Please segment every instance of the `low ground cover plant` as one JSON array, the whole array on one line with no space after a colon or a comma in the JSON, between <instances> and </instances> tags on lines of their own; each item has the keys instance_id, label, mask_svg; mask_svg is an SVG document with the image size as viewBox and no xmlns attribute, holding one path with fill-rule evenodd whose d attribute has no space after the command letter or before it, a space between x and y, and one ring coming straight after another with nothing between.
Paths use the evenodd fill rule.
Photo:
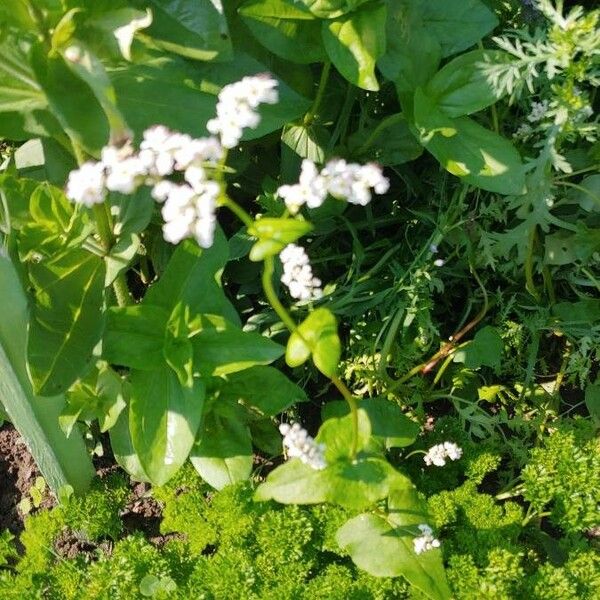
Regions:
<instances>
[{"instance_id":1,"label":"low ground cover plant","mask_svg":"<svg viewBox=\"0 0 600 600\"><path fill-rule=\"evenodd\" d=\"M222 3L163 0L17 0L11 8L0 6L0 135L5 139L0 180L0 375L1 417L20 431L42 474L18 506L28 515L18 545L10 533L0 537L0 588L7 597L396 598L594 598L600 592L597 546L600 497L598 344L600 340L600 174L596 89L600 80L600 11L551 1L230 0ZM161 540L124 528L132 482L140 482L157 511ZM119 473L94 475L100 456L121 466ZM46 492L59 503L51 510L40 509Z\"/></svg>"}]
</instances>

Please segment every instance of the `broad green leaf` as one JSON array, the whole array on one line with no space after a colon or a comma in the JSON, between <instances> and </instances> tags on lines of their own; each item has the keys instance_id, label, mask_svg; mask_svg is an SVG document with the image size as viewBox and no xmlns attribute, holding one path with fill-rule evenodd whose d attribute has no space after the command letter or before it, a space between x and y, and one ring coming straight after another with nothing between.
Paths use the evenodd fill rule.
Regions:
<instances>
[{"instance_id":1,"label":"broad green leaf","mask_svg":"<svg viewBox=\"0 0 600 600\"><path fill-rule=\"evenodd\" d=\"M98 155L102 147L107 143L109 136L109 125L103 110L91 89L83 80L73 73L59 54L46 55L45 47L40 42L31 48L31 62L35 75L45 94L51 111L67 133L81 146L92 154Z\"/></svg>"},{"instance_id":2,"label":"broad green leaf","mask_svg":"<svg viewBox=\"0 0 600 600\"><path fill-rule=\"evenodd\" d=\"M127 269L136 255L141 245L141 241L138 235L134 234L128 234L125 236L121 236L111 248L109 253L105 257L106 266L105 287L109 287L115 280L119 274Z\"/></svg>"},{"instance_id":3,"label":"broad green leaf","mask_svg":"<svg viewBox=\"0 0 600 600\"><path fill-rule=\"evenodd\" d=\"M511 58L509 54L503 51L481 50L476 50L462 55L452 60L437 72L425 88L425 94L437 103L438 108L450 117L457 117L470 114L483 109L501 99L505 93L491 82L489 75L490 65L509 62Z\"/></svg>"},{"instance_id":4,"label":"broad green leaf","mask_svg":"<svg viewBox=\"0 0 600 600\"><path fill-rule=\"evenodd\" d=\"M38 109L43 109L47 107L47 102L44 94L24 54L17 44L5 39L0 45L0 113L16 111L20 113L26 113Z\"/></svg>"},{"instance_id":5,"label":"broad green leaf","mask_svg":"<svg viewBox=\"0 0 600 600\"><path fill-rule=\"evenodd\" d=\"M580 204L581 208L589 212L600 212L600 174L586 176L578 185L580 187L569 190L569 196L571 197Z\"/></svg>"},{"instance_id":6,"label":"broad green leaf","mask_svg":"<svg viewBox=\"0 0 600 600\"><path fill-rule=\"evenodd\" d=\"M352 450L354 435L354 424L352 414L348 414L340 418L334 417L329 419L322 424L316 437L316 441L325 445L325 457L328 464L340 459L350 460L352 456ZM360 452L364 450L368 447L371 436L371 426L369 418L365 410L358 408L357 415L358 434L357 441L356 452Z\"/></svg>"},{"instance_id":7,"label":"broad green leaf","mask_svg":"<svg viewBox=\"0 0 600 600\"><path fill-rule=\"evenodd\" d=\"M308 159L316 163L323 163L325 160L325 148L329 140L329 131L317 123L310 124L312 125L296 124L292 124L285 127L283 131L281 140L283 144L289 148L296 154L302 158Z\"/></svg>"},{"instance_id":8,"label":"broad green leaf","mask_svg":"<svg viewBox=\"0 0 600 600\"><path fill-rule=\"evenodd\" d=\"M183 387L174 372L166 366L150 371L135 370L131 374L131 395L129 415L129 425L133 447L146 474L154 485L162 485L168 481L183 464L191 451L201 421L205 395L205 385L196 379L192 388Z\"/></svg>"},{"instance_id":9,"label":"broad green leaf","mask_svg":"<svg viewBox=\"0 0 600 600\"><path fill-rule=\"evenodd\" d=\"M321 40L321 25L312 13L302 7L301 3L294 3L290 0L249 0L240 7L239 12L250 30L259 42L275 54L292 62L304 64L326 61L327 56Z\"/></svg>"},{"instance_id":10,"label":"broad green leaf","mask_svg":"<svg viewBox=\"0 0 600 600\"><path fill-rule=\"evenodd\" d=\"M246 406L255 416L275 416L298 402L303 402L307 400L306 393L277 369L269 366L255 366L240 372L230 374L220 388L220 394L217 404L227 401Z\"/></svg>"},{"instance_id":11,"label":"broad green leaf","mask_svg":"<svg viewBox=\"0 0 600 600\"><path fill-rule=\"evenodd\" d=\"M310 222L299 219L285 218L267 218L257 219L248 229L249 234L258 238L258 240L251 249L249 257L251 261L262 261L265 257L277 255L289 244L295 241L312 230L313 226Z\"/></svg>"},{"instance_id":12,"label":"broad green leaf","mask_svg":"<svg viewBox=\"0 0 600 600\"><path fill-rule=\"evenodd\" d=\"M245 480L250 476L253 463L252 444L248 427L239 421L227 419L210 413L206 418L191 453L190 459L200 476L213 487L220 490L226 486Z\"/></svg>"},{"instance_id":13,"label":"broad green leaf","mask_svg":"<svg viewBox=\"0 0 600 600\"><path fill-rule=\"evenodd\" d=\"M316 470L297 459L292 459L277 468L269 474L265 482L259 486L255 494L255 499L260 500L272 499L285 504L313 504L325 502L334 503L353 510L361 510L386 497L393 486L406 479L392 468L387 461L377 458L360 458L352 462L346 460L338 461L321 470Z\"/></svg>"},{"instance_id":14,"label":"broad green leaf","mask_svg":"<svg viewBox=\"0 0 600 600\"><path fill-rule=\"evenodd\" d=\"M350 137L348 141L353 155L362 162L375 161L383 166L395 166L418 158L424 152L422 147L411 130L403 113L399 113L390 116L379 122L375 122L372 126L358 131Z\"/></svg>"},{"instance_id":15,"label":"broad green leaf","mask_svg":"<svg viewBox=\"0 0 600 600\"><path fill-rule=\"evenodd\" d=\"M269 474L265 482L258 486L254 496L255 500L260 501L273 500L285 504L319 504L327 501L330 487L329 477L324 470L316 470L297 459L293 459L278 467Z\"/></svg>"},{"instance_id":16,"label":"broad green leaf","mask_svg":"<svg viewBox=\"0 0 600 600\"><path fill-rule=\"evenodd\" d=\"M121 412L115 424L109 431L111 448L117 462L134 480L148 482L149 480L134 449L129 428L129 408Z\"/></svg>"},{"instance_id":17,"label":"broad green leaf","mask_svg":"<svg viewBox=\"0 0 600 600\"><path fill-rule=\"evenodd\" d=\"M182 386L189 387L193 385L193 347L188 337L191 333L190 328L193 326L190 320L189 310L182 304L178 304L169 318L167 325L163 352L164 358L169 366L176 374Z\"/></svg>"},{"instance_id":18,"label":"broad green leaf","mask_svg":"<svg viewBox=\"0 0 600 600\"><path fill-rule=\"evenodd\" d=\"M452 596L444 577L439 549L432 549L418 555L414 552L413 539L420 534L416 526L408 527L394 527L386 517L374 514L361 514L349 521L338 530L336 539L340 547L349 554L358 567L377 577L392 577L403 576L415 587L432 600L449 600Z\"/></svg>"},{"instance_id":19,"label":"broad green leaf","mask_svg":"<svg viewBox=\"0 0 600 600\"><path fill-rule=\"evenodd\" d=\"M472 369L476 369L482 366L487 366L496 368L500 366L503 350L503 342L497 330L491 326L487 326L477 332L472 341L454 354L454 362L464 363L467 368Z\"/></svg>"},{"instance_id":20,"label":"broad green leaf","mask_svg":"<svg viewBox=\"0 0 600 600\"><path fill-rule=\"evenodd\" d=\"M276 456L280 454L282 446L280 433L276 425L269 419L261 419L249 422L253 445L268 456Z\"/></svg>"},{"instance_id":21,"label":"broad green leaf","mask_svg":"<svg viewBox=\"0 0 600 600\"><path fill-rule=\"evenodd\" d=\"M26 364L26 346L28 311L27 301L16 271L8 258L0 254L0 307L3 315L0 321L0 403L25 441L47 483L56 495L62 487L69 485L78 493L84 492L94 474L91 462L81 436L76 431L68 440L58 425L58 418L64 406L64 396L41 398L35 396L28 376Z\"/></svg>"},{"instance_id":22,"label":"broad green leaf","mask_svg":"<svg viewBox=\"0 0 600 600\"><path fill-rule=\"evenodd\" d=\"M267 364L279 358L283 354L284 348L267 338L257 333L243 331L233 324L217 315L202 315L199 330L191 339L194 350L194 366L203 375L210 376L225 375L246 369L256 365Z\"/></svg>"},{"instance_id":23,"label":"broad green leaf","mask_svg":"<svg viewBox=\"0 0 600 600\"><path fill-rule=\"evenodd\" d=\"M71 40L69 44L62 52L65 63L73 72L79 78L89 86L106 115L110 129L111 140L117 144L131 136L127 124L116 103L116 95L115 90L101 61L84 43L78 40Z\"/></svg>"},{"instance_id":24,"label":"broad green leaf","mask_svg":"<svg viewBox=\"0 0 600 600\"><path fill-rule=\"evenodd\" d=\"M124 195L113 193L108 196L113 210L117 211L114 217L115 225L114 232L117 237L126 236L129 234L138 234L144 231L150 223L156 203L152 197L148 187L142 185L137 191L130 195Z\"/></svg>"},{"instance_id":25,"label":"broad green leaf","mask_svg":"<svg viewBox=\"0 0 600 600\"><path fill-rule=\"evenodd\" d=\"M169 315L167 311L160 307L143 303L136 305L121 307L111 307L107 312L106 329L103 340L103 358L113 364L143 370L156 370L165 364L163 350L165 343L165 333Z\"/></svg>"},{"instance_id":26,"label":"broad green leaf","mask_svg":"<svg viewBox=\"0 0 600 600\"><path fill-rule=\"evenodd\" d=\"M369 419L372 435L383 440L387 448L408 446L414 442L420 430L418 423L407 417L396 403L383 398L368 398L360 401L359 405L360 409L365 411ZM349 413L348 404L344 401L329 402L323 407L322 416L324 420L334 417L339 417Z\"/></svg>"},{"instance_id":27,"label":"broad green leaf","mask_svg":"<svg viewBox=\"0 0 600 600\"><path fill-rule=\"evenodd\" d=\"M299 4L303 4L316 16L326 19L330 19L338 17L352 11L371 0L299 0Z\"/></svg>"},{"instance_id":28,"label":"broad green leaf","mask_svg":"<svg viewBox=\"0 0 600 600\"><path fill-rule=\"evenodd\" d=\"M377 65L385 77L394 82L399 93L413 92L417 87L424 86L437 70L442 56L441 46L436 37L425 27L417 5L408 0L395 0L388 2L388 15L386 25L386 33L387 45L385 52L377 61Z\"/></svg>"},{"instance_id":29,"label":"broad green leaf","mask_svg":"<svg viewBox=\"0 0 600 600\"><path fill-rule=\"evenodd\" d=\"M324 21L322 27L323 42L328 55L332 62L343 76L354 85L364 89L378 91L379 87L375 73L376 61L385 53L386 45L385 25L387 13L385 5L381 4L354 12L331 21Z\"/></svg>"},{"instance_id":30,"label":"broad green leaf","mask_svg":"<svg viewBox=\"0 0 600 600\"><path fill-rule=\"evenodd\" d=\"M321 372L327 376L335 375L341 355L341 345L337 330L337 323L334 315L328 309L320 308L310 313L307 317L290 336L286 350L286 363L292 367L300 366L312 355L314 364Z\"/></svg>"},{"instance_id":31,"label":"broad green leaf","mask_svg":"<svg viewBox=\"0 0 600 600\"><path fill-rule=\"evenodd\" d=\"M447 116L435 105L434 101L418 89L415 95L414 110L415 123L422 143L449 172L482 189L503 194L519 195L525 192L525 180L524 167L519 154L514 145L507 139L483 127L468 117L451 118Z\"/></svg>"},{"instance_id":32,"label":"broad green leaf","mask_svg":"<svg viewBox=\"0 0 600 600\"><path fill-rule=\"evenodd\" d=\"M205 123L214 116L216 101L216 94L201 91L202 71L182 59L162 57L149 64L127 65L108 72L116 92L118 107L139 141L144 130L159 123L175 130L183 131L194 136L206 135ZM175 105L178 110L172 110Z\"/></svg>"},{"instance_id":33,"label":"broad green leaf","mask_svg":"<svg viewBox=\"0 0 600 600\"><path fill-rule=\"evenodd\" d=\"M338 461L323 471L329 476L329 487L327 495L327 501L354 510L362 510L387 496L391 487L406 479L403 475L394 470L392 466L385 460L373 457L367 457L349 461Z\"/></svg>"},{"instance_id":34,"label":"broad green leaf","mask_svg":"<svg viewBox=\"0 0 600 600\"><path fill-rule=\"evenodd\" d=\"M209 313L222 315L234 324L240 323L236 310L226 297L220 285L220 275L228 259L228 249L224 234L218 229L212 246L208 249L202 249L193 241L185 241L178 245L159 281L151 286L145 295L144 302L164 308L170 313L179 301L189 307L191 314Z\"/></svg>"},{"instance_id":35,"label":"broad green leaf","mask_svg":"<svg viewBox=\"0 0 600 600\"><path fill-rule=\"evenodd\" d=\"M201 60L227 60L231 58L232 50L227 24L220 0L149 0L154 16L154 20L147 31L163 48L190 58Z\"/></svg>"},{"instance_id":36,"label":"broad green leaf","mask_svg":"<svg viewBox=\"0 0 600 600\"><path fill-rule=\"evenodd\" d=\"M53 395L66 391L89 367L93 360L93 350L100 339L104 328L103 314L105 267L103 260L97 256L80 249L71 249L53 258L29 264L29 274L35 297L30 320L27 353L28 367L35 391L41 395Z\"/></svg>"},{"instance_id":37,"label":"broad green leaf","mask_svg":"<svg viewBox=\"0 0 600 600\"><path fill-rule=\"evenodd\" d=\"M438 0L417 0L416 4L422 17L423 24L426 30L431 33L440 44L442 49L442 57L450 56L471 47L496 27L498 19L482 0L462 0L458 1ZM414 0L403 0L406 2Z\"/></svg>"}]
</instances>

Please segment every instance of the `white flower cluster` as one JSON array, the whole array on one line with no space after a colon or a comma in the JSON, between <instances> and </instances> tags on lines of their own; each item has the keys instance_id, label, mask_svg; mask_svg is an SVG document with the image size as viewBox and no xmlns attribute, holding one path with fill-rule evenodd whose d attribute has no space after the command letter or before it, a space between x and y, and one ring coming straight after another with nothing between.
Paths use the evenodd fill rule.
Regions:
<instances>
[{"instance_id":1,"label":"white flower cluster","mask_svg":"<svg viewBox=\"0 0 600 600\"><path fill-rule=\"evenodd\" d=\"M286 450L288 458L298 458L304 463L316 470L323 470L327 465L324 455L325 446L316 442L297 422L291 425L283 423L279 425L279 430L283 437L283 445Z\"/></svg>"},{"instance_id":2,"label":"white flower cluster","mask_svg":"<svg viewBox=\"0 0 600 600\"><path fill-rule=\"evenodd\" d=\"M414 538L413 541L415 554L420 554L431 549L440 547L440 541L433 537L433 530L428 524L421 524L417 526L423 535Z\"/></svg>"},{"instance_id":3,"label":"white flower cluster","mask_svg":"<svg viewBox=\"0 0 600 600\"><path fill-rule=\"evenodd\" d=\"M217 112L217 117L207 122L207 128L209 132L220 136L221 144L226 148L232 148L238 145L243 133L243 129L248 127L256 129L260 121L260 116L257 111L258 106L263 103L276 104L278 100L277 81L266 74L254 76L248 76L235 83L224 86L218 95Z\"/></svg>"},{"instance_id":4,"label":"white flower cluster","mask_svg":"<svg viewBox=\"0 0 600 600\"><path fill-rule=\"evenodd\" d=\"M262 103L275 104L278 100L277 81L266 74L244 77L241 81L225 86L218 96L217 117L208 122L207 129L218 137L193 138L189 135L171 131L160 124L145 131L138 154L129 142L121 147L109 146L103 149L100 162L88 162L70 173L65 194L73 201L90 207L104 201L108 191L131 194L141 185L153 186L152 197L159 202L163 202L162 215L165 221L163 232L165 240L175 244L186 238L194 237L202 248L212 246L216 221L217 200L221 191L218 183L209 179L212 172L225 155L224 148L232 148L238 144L245 127L257 128L261 118L256 109ZM165 178L181 172L186 183L177 184Z\"/></svg>"},{"instance_id":5,"label":"white flower cluster","mask_svg":"<svg viewBox=\"0 0 600 600\"><path fill-rule=\"evenodd\" d=\"M549 107L547 102L548 101L544 100L540 102L532 102L531 107L531 111L527 118L531 123L534 123L540 121L545 117Z\"/></svg>"},{"instance_id":6,"label":"white flower cluster","mask_svg":"<svg viewBox=\"0 0 600 600\"><path fill-rule=\"evenodd\" d=\"M130 142L121 147L107 146L102 150L100 162L87 162L69 175L66 192L67 196L74 201L90 206L103 201L108 191L131 194L141 185L152 185L152 197L159 202L163 202L162 215L165 221L163 232L165 240L175 244L188 237L194 237L199 245L206 248L212 245L216 223L216 203L220 190L219 184L209 179L208 169L214 169L225 154L217 138L211 137L195 139L188 135L174 132L161 125L145 130L139 153L135 153ZM163 178L182 171L186 183L179 185Z\"/></svg>"},{"instance_id":7,"label":"white flower cluster","mask_svg":"<svg viewBox=\"0 0 600 600\"><path fill-rule=\"evenodd\" d=\"M281 280L289 289L290 295L294 298L301 300L317 299L322 296L321 283L320 279L313 276L312 269L308 256L303 248L294 244L288 244L281 252L279 256L283 266L283 273Z\"/></svg>"},{"instance_id":8,"label":"white flower cluster","mask_svg":"<svg viewBox=\"0 0 600 600\"><path fill-rule=\"evenodd\" d=\"M376 194L385 194L389 188L389 180L384 177L380 166L373 163L362 165L354 163L349 163L342 159L333 159L327 162L325 166L320 172L312 161L305 159L302 164L300 178L297 184L280 186L277 192L284 201L290 212L294 215L304 205L310 208L315 208L321 206L328 195L351 203L364 206L370 202L373 190Z\"/></svg>"},{"instance_id":9,"label":"white flower cluster","mask_svg":"<svg viewBox=\"0 0 600 600\"><path fill-rule=\"evenodd\" d=\"M462 449L452 442L443 442L445 443L435 445L428 450L424 457L424 461L428 466L433 465L441 467L446 465L446 459L449 459L453 461L460 459L462 455Z\"/></svg>"}]
</instances>

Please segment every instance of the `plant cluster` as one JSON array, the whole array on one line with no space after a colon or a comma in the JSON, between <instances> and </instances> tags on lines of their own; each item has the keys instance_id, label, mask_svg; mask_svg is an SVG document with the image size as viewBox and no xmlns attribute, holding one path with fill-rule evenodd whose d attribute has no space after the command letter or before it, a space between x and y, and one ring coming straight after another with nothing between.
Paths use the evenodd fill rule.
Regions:
<instances>
[{"instance_id":1,"label":"plant cluster","mask_svg":"<svg viewBox=\"0 0 600 600\"><path fill-rule=\"evenodd\" d=\"M7 536L0 538L0 574L8 594L27 589L37 596L261 598L495 597L595 597L598 581L581 575L593 568L600 485L598 465L600 304L600 157L596 92L600 79L600 12L554 1L432 0L100 0L19 0L0 8L0 138L5 139L0 185L0 405L31 448L44 478L22 502L32 510L47 485L62 505L31 516L21 539L26 554L16 565ZM123 538L119 513L127 496L125 481L93 481L92 455L108 452L133 480L151 483L164 508L163 534L182 534L159 550L138 534ZM92 556L55 561L57 536L73 534L96 546Z\"/></svg>"}]
</instances>

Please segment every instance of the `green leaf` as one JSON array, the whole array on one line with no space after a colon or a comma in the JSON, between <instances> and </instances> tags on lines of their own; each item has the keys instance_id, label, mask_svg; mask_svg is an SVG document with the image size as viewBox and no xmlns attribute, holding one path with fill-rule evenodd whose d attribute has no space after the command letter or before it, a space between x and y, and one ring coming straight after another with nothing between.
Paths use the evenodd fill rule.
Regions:
<instances>
[{"instance_id":1,"label":"green leaf","mask_svg":"<svg viewBox=\"0 0 600 600\"><path fill-rule=\"evenodd\" d=\"M450 2L446 0L417 0L416 4L421 15L423 24L426 30L431 33L441 45L443 57L458 53L472 46L489 33L498 25L498 20L492 11L480 0L462 0L458 2ZM408 3L414 0L403 0Z\"/></svg>"},{"instance_id":2,"label":"green leaf","mask_svg":"<svg viewBox=\"0 0 600 600\"><path fill-rule=\"evenodd\" d=\"M372 435L383 440L387 448L410 446L415 440L420 430L418 423L407 417L396 403L383 398L368 398L360 401L359 405L360 409L365 411L369 419ZM333 401L323 405L322 416L324 420L349 414L348 404L344 401Z\"/></svg>"},{"instance_id":3,"label":"green leaf","mask_svg":"<svg viewBox=\"0 0 600 600\"><path fill-rule=\"evenodd\" d=\"M101 258L80 249L71 249L53 258L30 264L29 269L30 280L34 289L35 299L30 320L27 353L28 365L35 392L41 395L53 395L66 391L78 377L88 369L93 360L93 350L100 339L104 328L103 316L105 265Z\"/></svg>"},{"instance_id":4,"label":"green leaf","mask_svg":"<svg viewBox=\"0 0 600 600\"><path fill-rule=\"evenodd\" d=\"M361 88L376 91L380 89L375 74L376 61L385 53L386 46L385 35L385 25L387 13L385 5L381 4L349 14L331 21L324 21L322 27L323 42L329 57L338 70L348 81Z\"/></svg>"},{"instance_id":5,"label":"green leaf","mask_svg":"<svg viewBox=\"0 0 600 600\"><path fill-rule=\"evenodd\" d=\"M260 501L272 499L285 504L311 504L330 502L354 510L362 510L388 495L391 486L397 485L406 478L392 468L387 461L377 458L358 458L353 462L340 460L322 470L316 470L297 459L292 459L277 468L269 474L265 482L259 486L255 494L255 499Z\"/></svg>"},{"instance_id":6,"label":"green leaf","mask_svg":"<svg viewBox=\"0 0 600 600\"><path fill-rule=\"evenodd\" d=\"M106 330L103 341L103 358L113 364L143 370L154 370L162 367L165 363L163 352L165 341L165 334L169 313L163 308L143 303L143 304L121 307L111 307L107 312Z\"/></svg>"},{"instance_id":7,"label":"green leaf","mask_svg":"<svg viewBox=\"0 0 600 600\"><path fill-rule=\"evenodd\" d=\"M265 482L258 486L254 496L255 500L260 501L274 500L284 504L319 504L327 501L330 486L329 477L324 470L316 470L297 459L293 459L278 467L269 474Z\"/></svg>"},{"instance_id":8,"label":"green leaf","mask_svg":"<svg viewBox=\"0 0 600 600\"><path fill-rule=\"evenodd\" d=\"M114 426L109 430L111 449L118 463L134 480L148 482L150 481L144 470L138 457L134 449L129 428L129 408L121 412Z\"/></svg>"},{"instance_id":9,"label":"green leaf","mask_svg":"<svg viewBox=\"0 0 600 600\"><path fill-rule=\"evenodd\" d=\"M143 131L149 127L160 123L174 130L183 131L194 136L206 135L205 123L214 116L216 98L215 94L202 92L200 86L202 75L193 65L178 58L161 57L150 64L128 65L112 70L109 74L116 92L118 107L138 139L141 139ZM174 105L179 108L173 110Z\"/></svg>"},{"instance_id":10,"label":"green leaf","mask_svg":"<svg viewBox=\"0 0 600 600\"><path fill-rule=\"evenodd\" d=\"M509 140L483 127L468 117L451 118L442 113L431 98L418 89L415 95L414 110L415 123L422 143L449 172L482 189L503 194L519 195L525 192L525 172L519 153Z\"/></svg>"},{"instance_id":11,"label":"green leaf","mask_svg":"<svg viewBox=\"0 0 600 600\"><path fill-rule=\"evenodd\" d=\"M269 256L273 256L278 254L290 243L295 241L312 230L313 226L310 222L299 219L287 218L262 218L255 221L248 229L248 233L258 239L251 249L249 257L252 261L258 262Z\"/></svg>"},{"instance_id":12,"label":"green leaf","mask_svg":"<svg viewBox=\"0 0 600 600\"><path fill-rule=\"evenodd\" d=\"M121 112L117 106L115 90L102 63L94 53L83 43L77 40L71 40L69 46L62 51L62 55L65 60L65 64L71 69L73 73L89 86L105 114L110 128L111 138L116 144L130 137L130 133L126 122Z\"/></svg>"},{"instance_id":13,"label":"green leaf","mask_svg":"<svg viewBox=\"0 0 600 600\"><path fill-rule=\"evenodd\" d=\"M22 113L28 112L38 109L43 109L47 107L47 101L24 54L18 45L8 40L4 40L0 45L0 113L15 111Z\"/></svg>"},{"instance_id":14,"label":"green leaf","mask_svg":"<svg viewBox=\"0 0 600 600\"><path fill-rule=\"evenodd\" d=\"M283 144L289 148L296 154L302 158L308 159L316 163L323 163L325 160L325 148L329 140L329 135L328 130L316 123L312 123L310 126L293 124L286 126L283 131L281 140Z\"/></svg>"},{"instance_id":15,"label":"green leaf","mask_svg":"<svg viewBox=\"0 0 600 600\"><path fill-rule=\"evenodd\" d=\"M354 422L351 414L338 418L334 417L329 419L322 424L316 437L316 441L325 445L325 458L328 463L332 463L340 459L344 459L348 460L352 458L352 448L354 436ZM360 452L364 450L368 447L371 436L371 426L369 418L365 410L361 408L357 412L358 434L356 452Z\"/></svg>"},{"instance_id":16,"label":"green leaf","mask_svg":"<svg viewBox=\"0 0 600 600\"><path fill-rule=\"evenodd\" d=\"M192 463L202 478L213 487L219 490L227 486L247 479L251 474L253 462L252 444L248 427L238 421L229 419L210 413L206 418L190 457Z\"/></svg>"},{"instance_id":17,"label":"green leaf","mask_svg":"<svg viewBox=\"0 0 600 600\"><path fill-rule=\"evenodd\" d=\"M487 366L495 368L500 367L503 350L503 342L497 330L491 326L487 326L478 331L473 340L464 347L455 353L453 360L458 363L464 363L467 368L472 369L477 369L483 366Z\"/></svg>"},{"instance_id":18,"label":"green leaf","mask_svg":"<svg viewBox=\"0 0 600 600\"><path fill-rule=\"evenodd\" d=\"M386 33L387 45L385 53L379 58L377 65L386 78L394 82L399 93L408 92L413 92L417 87L425 85L437 70L440 62L442 53L440 44L424 25L417 6L407 0L399 0L388 3L388 15L386 25Z\"/></svg>"},{"instance_id":19,"label":"green leaf","mask_svg":"<svg viewBox=\"0 0 600 600\"><path fill-rule=\"evenodd\" d=\"M299 3L293 3L289 0L249 0L240 7L239 12L247 26L259 42L276 55L292 62L304 64L326 61L327 56L321 40L321 24L312 14Z\"/></svg>"},{"instance_id":20,"label":"green leaf","mask_svg":"<svg viewBox=\"0 0 600 600\"><path fill-rule=\"evenodd\" d=\"M326 19L330 19L338 17L347 13L353 11L370 0L299 0L300 3L305 5L315 16Z\"/></svg>"},{"instance_id":21,"label":"green leaf","mask_svg":"<svg viewBox=\"0 0 600 600\"><path fill-rule=\"evenodd\" d=\"M191 339L194 349L194 366L202 375L213 376L225 375L246 369L256 365L267 364L279 358L283 353L283 348L269 339L257 333L251 332L245 332L218 315L201 315L200 320L199 331Z\"/></svg>"},{"instance_id":22,"label":"green leaf","mask_svg":"<svg viewBox=\"0 0 600 600\"><path fill-rule=\"evenodd\" d=\"M76 383L67 394L67 404L59 419L61 427L67 436L71 435L72 429L77 420L87 421L98 419L101 433L107 431L114 426L119 416L126 406L126 402L124 398L122 380L108 365L103 364L83 380Z\"/></svg>"},{"instance_id":23,"label":"green leaf","mask_svg":"<svg viewBox=\"0 0 600 600\"><path fill-rule=\"evenodd\" d=\"M300 366L312 355L315 366L324 374L329 377L335 375L341 355L341 343L337 331L337 323L334 315L328 309L320 308L313 311L298 327L289 338L286 350L286 363L292 367Z\"/></svg>"},{"instance_id":24,"label":"green leaf","mask_svg":"<svg viewBox=\"0 0 600 600\"><path fill-rule=\"evenodd\" d=\"M129 425L133 447L146 474L154 485L162 485L168 481L184 463L192 448L201 421L205 395L205 385L199 380L195 380L193 388L183 387L172 370L165 366L151 371L133 371L131 375L131 397L129 415Z\"/></svg>"},{"instance_id":25,"label":"green leaf","mask_svg":"<svg viewBox=\"0 0 600 600\"><path fill-rule=\"evenodd\" d=\"M307 400L306 393L277 369L269 366L255 366L240 372L230 374L220 388L220 393L217 404L225 401L246 406L255 416L275 416L298 402L303 402Z\"/></svg>"},{"instance_id":26,"label":"green leaf","mask_svg":"<svg viewBox=\"0 0 600 600\"><path fill-rule=\"evenodd\" d=\"M220 314L235 324L239 324L239 318L235 309L226 297L220 285L220 276L228 258L228 249L226 240L221 230L217 229L213 245L208 249L201 249L195 242L188 240L178 245L159 281L150 287L144 299L144 303L161 307L170 313L179 301L188 307L192 315L201 313Z\"/></svg>"},{"instance_id":27,"label":"green leaf","mask_svg":"<svg viewBox=\"0 0 600 600\"><path fill-rule=\"evenodd\" d=\"M81 437L77 431L68 440L58 425L58 418L65 402L64 397L40 398L34 395L26 367L26 346L28 311L27 300L15 269L7 257L0 255L0 306L3 317L0 321L0 403L25 441L46 481L55 494L63 487L69 485L80 494L85 490L94 474L91 462Z\"/></svg>"},{"instance_id":28,"label":"green leaf","mask_svg":"<svg viewBox=\"0 0 600 600\"><path fill-rule=\"evenodd\" d=\"M489 75L490 66L512 61L510 55L504 51L476 50L462 55L447 63L431 80L425 89L426 95L432 99L440 110L452 118L470 114L481 110L501 99L504 95L503 91L491 82Z\"/></svg>"},{"instance_id":29,"label":"green leaf","mask_svg":"<svg viewBox=\"0 0 600 600\"><path fill-rule=\"evenodd\" d=\"M64 129L79 145L92 154L98 155L102 147L107 143L109 136L109 127L107 119L102 108L91 89L83 80L73 73L59 54L47 55L44 45L38 42L31 48L31 62L35 75L45 94L51 111Z\"/></svg>"},{"instance_id":30,"label":"green leaf","mask_svg":"<svg viewBox=\"0 0 600 600\"><path fill-rule=\"evenodd\" d=\"M419 534L416 527L396 528L383 516L372 514L362 514L350 520L337 531L336 539L340 547L349 554L358 567L377 577L391 577L404 576L411 584L433 600L449 600L452 596L441 570L442 579L439 579L440 568L436 568L438 563L441 567L441 554L439 549L432 549L418 555L414 552L413 539Z\"/></svg>"},{"instance_id":31,"label":"green leaf","mask_svg":"<svg viewBox=\"0 0 600 600\"><path fill-rule=\"evenodd\" d=\"M123 8L105 13L96 18L91 19L87 21L87 25L107 32L115 41L120 53L126 60L131 61L131 46L136 33L150 26L152 22L152 12L148 9L142 11L131 8Z\"/></svg>"},{"instance_id":32,"label":"green leaf","mask_svg":"<svg viewBox=\"0 0 600 600\"><path fill-rule=\"evenodd\" d=\"M59 186L63 186L70 171L77 167L76 163L71 154L62 146L52 138L44 137L29 140L17 148L12 157L12 161L20 176L29 178Z\"/></svg>"},{"instance_id":33,"label":"green leaf","mask_svg":"<svg viewBox=\"0 0 600 600\"><path fill-rule=\"evenodd\" d=\"M232 56L232 50L228 28L221 2L216 2L212 0L149 0L155 16L152 24L147 31L164 49L180 54L185 57L201 60L229 60Z\"/></svg>"}]
</instances>

